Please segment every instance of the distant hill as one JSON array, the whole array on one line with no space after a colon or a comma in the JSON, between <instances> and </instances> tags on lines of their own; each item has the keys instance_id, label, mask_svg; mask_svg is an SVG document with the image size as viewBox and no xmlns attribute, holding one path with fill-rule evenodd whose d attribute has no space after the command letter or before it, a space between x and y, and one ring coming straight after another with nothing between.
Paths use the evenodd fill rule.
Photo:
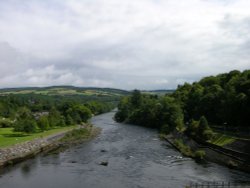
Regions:
<instances>
[{"instance_id":1,"label":"distant hill","mask_svg":"<svg viewBox=\"0 0 250 188\"><path fill-rule=\"evenodd\" d=\"M73 95L77 95L82 96L80 95L87 96L118 96L127 95L131 92L125 90L110 88L103 88L89 87L85 87L65 86L51 86L49 87L32 87L14 88L10 88L0 89L0 95L19 94L32 94L51 95L58 95L62 96Z\"/></svg>"},{"instance_id":2,"label":"distant hill","mask_svg":"<svg viewBox=\"0 0 250 188\"><path fill-rule=\"evenodd\" d=\"M170 94L174 92L176 90L143 90L142 93L144 93L156 95L161 95Z\"/></svg>"}]
</instances>

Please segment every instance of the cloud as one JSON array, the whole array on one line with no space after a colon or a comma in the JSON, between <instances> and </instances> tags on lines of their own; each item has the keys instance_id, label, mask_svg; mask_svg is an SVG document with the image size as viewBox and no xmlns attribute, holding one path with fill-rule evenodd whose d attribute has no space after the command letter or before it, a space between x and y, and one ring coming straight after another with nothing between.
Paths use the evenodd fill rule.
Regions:
<instances>
[{"instance_id":1,"label":"cloud","mask_svg":"<svg viewBox=\"0 0 250 188\"><path fill-rule=\"evenodd\" d=\"M72 0L61 1L57 0L47 0L43 1L33 0L25 1L12 0L8 1L0 1L0 87L64 85L111 87L130 89L138 88L143 89L173 88L186 81L194 81L204 76L237 69L242 70L250 67L250 42L249 32L250 14L248 9L250 2L246 0L182 0L178 1L170 0L143 0L135 1L129 0L125 1L117 0L86 0L82 1Z\"/></svg>"}]
</instances>

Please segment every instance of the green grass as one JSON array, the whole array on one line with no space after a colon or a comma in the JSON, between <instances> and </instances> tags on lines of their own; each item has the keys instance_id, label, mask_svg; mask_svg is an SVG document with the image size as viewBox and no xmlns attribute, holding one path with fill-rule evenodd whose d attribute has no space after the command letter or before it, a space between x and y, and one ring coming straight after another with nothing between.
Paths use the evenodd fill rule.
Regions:
<instances>
[{"instance_id":1,"label":"green grass","mask_svg":"<svg viewBox=\"0 0 250 188\"><path fill-rule=\"evenodd\" d=\"M178 149L183 155L191 157L194 157L194 153L193 152L189 146L185 145L182 139L175 139L174 142L175 147L179 148Z\"/></svg>"},{"instance_id":2,"label":"green grass","mask_svg":"<svg viewBox=\"0 0 250 188\"><path fill-rule=\"evenodd\" d=\"M13 145L27 141L33 140L33 139L45 137L57 133L65 131L70 130L76 127L77 126L71 126L69 127L60 127L56 128L43 132L28 134L17 132L13 132L12 130L14 129L10 128L0 128L0 148L11 146Z\"/></svg>"},{"instance_id":3,"label":"green grass","mask_svg":"<svg viewBox=\"0 0 250 188\"><path fill-rule=\"evenodd\" d=\"M223 146L234 142L236 139L236 138L226 135L218 133L216 133L214 137L210 142L211 143L219 146Z\"/></svg>"}]
</instances>

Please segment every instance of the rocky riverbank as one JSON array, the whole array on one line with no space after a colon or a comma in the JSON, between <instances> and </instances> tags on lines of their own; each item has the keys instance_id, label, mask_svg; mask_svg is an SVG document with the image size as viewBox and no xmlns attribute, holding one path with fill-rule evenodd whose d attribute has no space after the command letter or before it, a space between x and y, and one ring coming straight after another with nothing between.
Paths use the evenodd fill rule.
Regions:
<instances>
[{"instance_id":1,"label":"rocky riverbank","mask_svg":"<svg viewBox=\"0 0 250 188\"><path fill-rule=\"evenodd\" d=\"M74 139L72 136L70 140L64 139L64 137L71 131L66 131L51 135L47 137L41 138L26 142L18 144L15 145L7 148L4 148L0 149L0 167L4 167L5 166L14 164L29 158L41 152L51 151L52 150L59 147L67 145L68 146L71 144L75 144L94 137L100 133L100 129L92 126L93 125L83 125L78 128L73 130L85 130L86 134L83 138L79 140L78 138Z\"/></svg>"},{"instance_id":2,"label":"rocky riverbank","mask_svg":"<svg viewBox=\"0 0 250 188\"><path fill-rule=\"evenodd\" d=\"M250 172L250 166L248 154L245 154L238 152L222 147L208 143L196 141L189 137L185 135L180 133L175 132L163 137L165 139L177 149L181 151L182 152L178 147L175 142L177 139L181 139L184 145L194 151L204 151L204 155L203 158L208 161L215 162L222 165L229 166L227 167L238 169L243 171ZM190 157L196 158L191 155Z\"/></svg>"}]
</instances>

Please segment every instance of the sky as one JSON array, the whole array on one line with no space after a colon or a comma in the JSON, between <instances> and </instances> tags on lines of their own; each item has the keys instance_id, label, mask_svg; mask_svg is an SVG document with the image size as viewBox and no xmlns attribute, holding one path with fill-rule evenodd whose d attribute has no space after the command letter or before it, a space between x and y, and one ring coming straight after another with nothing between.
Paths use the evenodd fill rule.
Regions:
<instances>
[{"instance_id":1,"label":"sky","mask_svg":"<svg viewBox=\"0 0 250 188\"><path fill-rule=\"evenodd\" d=\"M236 69L241 70L250 69L250 0L244 0L62 0L0 0L0 88L13 87L36 86L69 85L85 87L89 86L98 87L110 87L130 90L135 88L151 90L156 89L174 89L180 84L197 81L205 76L214 75Z\"/></svg>"}]
</instances>

